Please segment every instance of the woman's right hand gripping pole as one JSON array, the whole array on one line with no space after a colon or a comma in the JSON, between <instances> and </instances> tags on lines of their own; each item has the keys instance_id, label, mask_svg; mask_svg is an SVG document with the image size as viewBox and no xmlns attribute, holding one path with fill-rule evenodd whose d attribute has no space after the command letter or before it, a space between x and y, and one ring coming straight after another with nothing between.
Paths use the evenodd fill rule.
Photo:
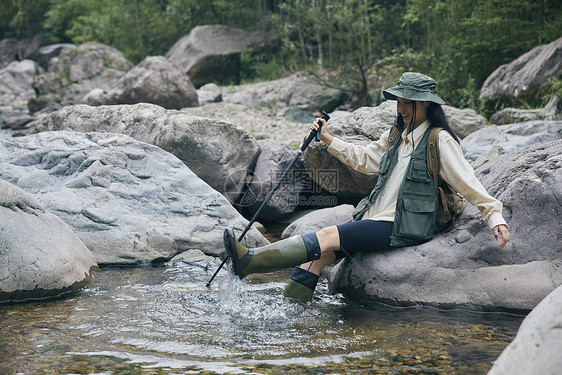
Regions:
<instances>
[{"instance_id":1,"label":"woman's right hand gripping pole","mask_svg":"<svg viewBox=\"0 0 562 375\"><path fill-rule=\"evenodd\" d=\"M320 128L319 123L323 126L321 126L320 135L320 139L328 145L332 143L334 137L328 133L327 124L327 122L322 118L317 118L312 124L310 128L311 131L316 131Z\"/></svg>"}]
</instances>

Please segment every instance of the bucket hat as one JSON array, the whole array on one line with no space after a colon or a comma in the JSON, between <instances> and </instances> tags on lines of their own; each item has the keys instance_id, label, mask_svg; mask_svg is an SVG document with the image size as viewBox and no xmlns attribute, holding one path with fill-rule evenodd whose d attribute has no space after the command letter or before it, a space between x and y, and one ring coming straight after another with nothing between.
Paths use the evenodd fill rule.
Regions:
<instances>
[{"instance_id":1,"label":"bucket hat","mask_svg":"<svg viewBox=\"0 0 562 375\"><path fill-rule=\"evenodd\" d=\"M384 97L389 100L396 100L397 97L410 100L421 101L430 101L439 104L446 104L437 94L436 89L437 82L429 76L420 73L412 72L405 72L401 76L397 85L391 88L389 88L383 91Z\"/></svg>"}]
</instances>

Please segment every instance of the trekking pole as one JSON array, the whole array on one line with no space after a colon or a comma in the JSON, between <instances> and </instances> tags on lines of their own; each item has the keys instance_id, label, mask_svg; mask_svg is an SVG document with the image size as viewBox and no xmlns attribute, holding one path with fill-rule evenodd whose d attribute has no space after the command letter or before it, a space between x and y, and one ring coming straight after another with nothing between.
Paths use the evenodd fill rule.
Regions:
<instances>
[{"instance_id":1,"label":"trekking pole","mask_svg":"<svg viewBox=\"0 0 562 375\"><path fill-rule=\"evenodd\" d=\"M312 130L300 148L297 154L279 179L274 187L271 191L267 196L261 205L247 225L244 230L238 238L238 243L242 240L253 224L256 220L261 211L266 205L276 191L280 186L282 182L303 153L314 138L316 141L320 141L320 133L322 125L319 121L319 126L320 126L318 130ZM217 275L229 258L227 255L206 285L208 288ZM323 111L321 117L323 119L327 121L331 118L327 113Z\"/></svg>"}]
</instances>

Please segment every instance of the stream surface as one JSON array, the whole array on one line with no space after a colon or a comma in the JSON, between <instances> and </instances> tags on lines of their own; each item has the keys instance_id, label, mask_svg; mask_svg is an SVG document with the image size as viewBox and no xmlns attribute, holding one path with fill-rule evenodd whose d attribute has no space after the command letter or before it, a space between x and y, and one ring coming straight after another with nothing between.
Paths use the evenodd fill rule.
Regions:
<instances>
[{"instance_id":1,"label":"stream surface","mask_svg":"<svg viewBox=\"0 0 562 375\"><path fill-rule=\"evenodd\" d=\"M423 307L401 308L350 301L339 295L327 295L327 284L322 280L312 302L304 306L285 300L280 296L291 271L251 276L242 281L236 280L223 270L209 289L205 285L216 268L216 263L177 262L169 266L130 268L107 268L95 273L93 281L79 294L57 300L0 306L0 374L329 374L485 374L495 359L514 337L524 316L494 313L479 313L460 310L446 311Z\"/></svg>"}]
</instances>

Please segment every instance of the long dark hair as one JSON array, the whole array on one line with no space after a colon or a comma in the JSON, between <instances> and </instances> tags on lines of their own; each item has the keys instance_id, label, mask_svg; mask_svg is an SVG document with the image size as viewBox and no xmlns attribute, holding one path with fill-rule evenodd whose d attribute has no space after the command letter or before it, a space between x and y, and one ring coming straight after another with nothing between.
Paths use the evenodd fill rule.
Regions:
<instances>
[{"instance_id":1,"label":"long dark hair","mask_svg":"<svg viewBox=\"0 0 562 375\"><path fill-rule=\"evenodd\" d=\"M430 101L430 105L427 109L427 117L430 122L430 127L440 127L447 131L453 138L456 142L460 144L460 141L458 137L454 132L449 125L441 105ZM405 123L400 113L398 112L396 121L398 128L405 129L407 125ZM412 101L413 111L414 109L414 115L412 119L412 123L408 125L411 131L415 117L416 106L415 101Z\"/></svg>"}]
</instances>

